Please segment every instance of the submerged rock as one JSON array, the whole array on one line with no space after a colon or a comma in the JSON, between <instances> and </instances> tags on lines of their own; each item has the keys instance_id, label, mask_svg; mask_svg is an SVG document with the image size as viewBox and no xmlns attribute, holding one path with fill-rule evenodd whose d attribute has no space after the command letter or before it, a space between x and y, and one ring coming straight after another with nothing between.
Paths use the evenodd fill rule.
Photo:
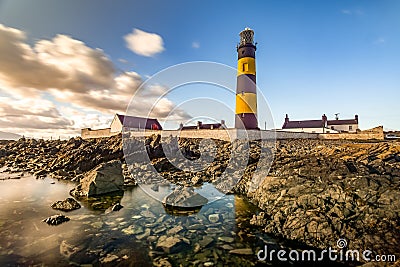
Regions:
<instances>
[{"instance_id":1,"label":"submerged rock","mask_svg":"<svg viewBox=\"0 0 400 267\"><path fill-rule=\"evenodd\" d=\"M208 220L212 223L216 223L218 222L220 218L219 214L211 214L208 216Z\"/></svg>"},{"instance_id":2,"label":"submerged rock","mask_svg":"<svg viewBox=\"0 0 400 267\"><path fill-rule=\"evenodd\" d=\"M81 208L81 206L75 199L71 198L68 198L62 201L57 201L51 205L52 208L58 210L66 211L70 211L75 210Z\"/></svg>"},{"instance_id":3,"label":"submerged rock","mask_svg":"<svg viewBox=\"0 0 400 267\"><path fill-rule=\"evenodd\" d=\"M61 214L57 214L59 215L54 215L47 218L42 221L45 222L50 225L58 225L62 223L66 222L70 220L71 219Z\"/></svg>"},{"instance_id":4,"label":"submerged rock","mask_svg":"<svg viewBox=\"0 0 400 267\"><path fill-rule=\"evenodd\" d=\"M122 174L122 168L120 160L114 160L106 163L103 163L94 169L86 173L86 175L80 180L80 184L75 188L70 191L71 195L78 197L89 197L98 195L105 194L122 190L124 183L124 178Z\"/></svg>"},{"instance_id":5,"label":"submerged rock","mask_svg":"<svg viewBox=\"0 0 400 267\"><path fill-rule=\"evenodd\" d=\"M162 249L165 253L174 253L179 252L186 248L190 244L189 240L179 236L161 236L158 241L156 246L158 249Z\"/></svg>"},{"instance_id":6,"label":"submerged rock","mask_svg":"<svg viewBox=\"0 0 400 267\"><path fill-rule=\"evenodd\" d=\"M71 244L70 244L65 240L63 240L60 245L60 254L68 259L74 254L81 250L81 248L76 247Z\"/></svg>"}]
</instances>

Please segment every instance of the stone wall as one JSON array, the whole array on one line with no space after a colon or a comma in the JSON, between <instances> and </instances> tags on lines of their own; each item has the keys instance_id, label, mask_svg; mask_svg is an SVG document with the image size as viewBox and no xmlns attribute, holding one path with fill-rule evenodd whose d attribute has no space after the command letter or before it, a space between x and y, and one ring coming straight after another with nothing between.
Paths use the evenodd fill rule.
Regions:
<instances>
[{"instance_id":1,"label":"stone wall","mask_svg":"<svg viewBox=\"0 0 400 267\"><path fill-rule=\"evenodd\" d=\"M348 133L328 134L319 134L319 139L340 140L384 140L384 137L383 126L379 126L368 130L360 131L359 131L355 133Z\"/></svg>"},{"instance_id":2,"label":"stone wall","mask_svg":"<svg viewBox=\"0 0 400 267\"><path fill-rule=\"evenodd\" d=\"M129 136L132 137L150 136L154 134L159 134L163 137L174 136L172 137L191 138L207 138L218 139L227 141L231 140L231 136L234 137L234 133L229 128L228 130L222 129L208 130L202 129L198 130L197 129L193 130L182 130L184 131L176 130L153 130L137 131L133 131L129 132Z\"/></svg>"},{"instance_id":3,"label":"stone wall","mask_svg":"<svg viewBox=\"0 0 400 267\"><path fill-rule=\"evenodd\" d=\"M89 128L86 128L81 130L81 137L84 139L95 138L108 137L119 134L118 132L112 133L109 131L112 129L108 128L95 130L93 130Z\"/></svg>"},{"instance_id":4,"label":"stone wall","mask_svg":"<svg viewBox=\"0 0 400 267\"><path fill-rule=\"evenodd\" d=\"M281 131L277 131L276 134L276 139L280 140L289 139L318 139L318 133L314 133L298 132Z\"/></svg>"},{"instance_id":5,"label":"stone wall","mask_svg":"<svg viewBox=\"0 0 400 267\"><path fill-rule=\"evenodd\" d=\"M237 139L248 139L252 140L261 139L318 139L318 134L314 133L295 132L291 132L264 130L259 131L257 130L253 130L227 129L216 129L212 130L206 129L196 129L192 130L168 130L158 131L154 130L138 131L133 131L129 133L130 137L149 136L153 134L159 134L164 137L173 136L178 136L182 138L209 138L222 140L227 141L231 141Z\"/></svg>"},{"instance_id":6,"label":"stone wall","mask_svg":"<svg viewBox=\"0 0 400 267\"><path fill-rule=\"evenodd\" d=\"M134 131L129 132L129 137L137 137L150 136L154 134L159 134L164 137L172 136L176 137L187 138L217 139L227 141L232 141L236 139L248 139L252 140L261 139L267 140L306 139L317 139L340 140L384 140L383 126L380 126L369 130L359 131L356 133L340 133L324 134L299 132L264 130L259 131L255 130L225 129L212 129L214 130L206 129L182 130L156 130ZM109 137L118 134L118 132L112 133L109 128L96 130L91 130L90 128L82 129L81 137L84 139L91 138Z\"/></svg>"}]
</instances>

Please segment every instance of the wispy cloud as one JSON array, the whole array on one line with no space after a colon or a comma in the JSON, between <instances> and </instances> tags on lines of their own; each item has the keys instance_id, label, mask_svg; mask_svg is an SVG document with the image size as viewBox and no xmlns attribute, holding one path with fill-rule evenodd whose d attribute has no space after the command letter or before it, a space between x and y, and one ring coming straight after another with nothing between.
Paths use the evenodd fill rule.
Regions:
<instances>
[{"instance_id":1,"label":"wispy cloud","mask_svg":"<svg viewBox=\"0 0 400 267\"><path fill-rule=\"evenodd\" d=\"M341 12L342 14L347 15L357 15L359 16L364 15L364 11L360 9L342 9Z\"/></svg>"},{"instance_id":2,"label":"wispy cloud","mask_svg":"<svg viewBox=\"0 0 400 267\"><path fill-rule=\"evenodd\" d=\"M124 39L126 43L127 48L128 48L136 54L144 56L151 57L165 50L163 40L161 36L157 34L153 33L146 32L138 29L133 29L132 33L130 33L124 36Z\"/></svg>"},{"instance_id":3,"label":"wispy cloud","mask_svg":"<svg viewBox=\"0 0 400 267\"><path fill-rule=\"evenodd\" d=\"M200 49L200 43L198 42L192 42L192 48L198 49L199 47Z\"/></svg>"},{"instance_id":4,"label":"wispy cloud","mask_svg":"<svg viewBox=\"0 0 400 267\"><path fill-rule=\"evenodd\" d=\"M373 44L377 45L381 45L385 43L386 43L386 39L382 37L377 38L376 40L374 40Z\"/></svg>"},{"instance_id":5,"label":"wispy cloud","mask_svg":"<svg viewBox=\"0 0 400 267\"><path fill-rule=\"evenodd\" d=\"M343 9L342 11L341 9L341 13L347 15L351 15L352 13L353 12L347 9Z\"/></svg>"}]
</instances>

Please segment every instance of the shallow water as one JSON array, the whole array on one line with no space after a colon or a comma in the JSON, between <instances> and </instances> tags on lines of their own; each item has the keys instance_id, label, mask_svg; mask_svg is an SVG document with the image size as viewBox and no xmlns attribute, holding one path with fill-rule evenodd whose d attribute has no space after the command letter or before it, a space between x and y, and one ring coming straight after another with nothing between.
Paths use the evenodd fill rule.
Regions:
<instances>
[{"instance_id":1,"label":"shallow water","mask_svg":"<svg viewBox=\"0 0 400 267\"><path fill-rule=\"evenodd\" d=\"M69 197L69 190L75 186L73 182L59 181L50 178L36 179L31 176L25 176L20 179L0 180L0 266L33 265L65 266L87 264L116 266L151 266L168 262L175 266L246 266L263 265L267 263L257 261L256 252L266 244L277 248L277 241L249 225L249 219L259 210L245 199L231 195L225 196L221 199L203 206L199 212L189 215L177 216L166 211L161 203L147 195L140 187L134 187L127 190L122 195L80 202L83 208L69 212L54 211L50 206L53 202ZM156 246L164 236L176 236L182 241L179 247L168 252ZM72 220L57 226L49 226L41 220L58 213L64 214ZM112 212L104 209L118 201L124 206L120 211ZM251 248L250 255L234 255L235 249ZM288 262L279 265L293 265ZM109 204L104 206L104 201Z\"/></svg>"}]
</instances>

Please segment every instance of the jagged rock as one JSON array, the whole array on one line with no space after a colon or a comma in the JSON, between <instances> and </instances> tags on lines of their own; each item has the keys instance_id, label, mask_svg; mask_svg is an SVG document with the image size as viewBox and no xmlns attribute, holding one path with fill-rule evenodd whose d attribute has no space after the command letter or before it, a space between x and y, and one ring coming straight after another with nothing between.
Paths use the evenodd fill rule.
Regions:
<instances>
[{"instance_id":1,"label":"jagged rock","mask_svg":"<svg viewBox=\"0 0 400 267\"><path fill-rule=\"evenodd\" d=\"M111 209L113 211L118 211L122 209L124 207L119 203L115 204Z\"/></svg>"},{"instance_id":2,"label":"jagged rock","mask_svg":"<svg viewBox=\"0 0 400 267\"><path fill-rule=\"evenodd\" d=\"M106 263L110 263L118 259L119 257L113 254L107 254L106 256L100 259L100 262L104 264Z\"/></svg>"},{"instance_id":3,"label":"jagged rock","mask_svg":"<svg viewBox=\"0 0 400 267\"><path fill-rule=\"evenodd\" d=\"M153 266L156 267L172 267L173 265L169 262L167 258L156 258L153 262Z\"/></svg>"},{"instance_id":4,"label":"jagged rock","mask_svg":"<svg viewBox=\"0 0 400 267\"><path fill-rule=\"evenodd\" d=\"M81 208L81 206L75 199L71 198L68 198L62 201L57 201L51 205L52 208L58 210L66 211L70 211L75 210Z\"/></svg>"},{"instance_id":5,"label":"jagged rock","mask_svg":"<svg viewBox=\"0 0 400 267\"><path fill-rule=\"evenodd\" d=\"M100 164L100 165L88 173L80 180L80 184L75 188L70 191L71 195L78 197L87 197L99 195L113 192L117 191L121 191L124 183L124 179L122 173L122 169L120 160L114 160L109 162Z\"/></svg>"},{"instance_id":6,"label":"jagged rock","mask_svg":"<svg viewBox=\"0 0 400 267\"><path fill-rule=\"evenodd\" d=\"M246 195L264 211L265 215L263 219L257 216L251 221L256 225L260 225L266 232L324 249L329 246L335 247L337 238L342 237L350 240L349 249L373 249L378 253L393 253L400 245L399 215L400 161L400 142L367 142L315 140L280 140L271 148L269 157L275 159L270 170L261 174L256 187L250 190L254 172L258 167L266 165L257 163L261 149L259 141L251 141L249 146L241 140L232 143L215 140L216 150L214 162L196 172L182 171L173 167L185 160L192 166L201 165L198 161L204 153L200 146L201 140L185 138L179 139L154 136L150 138L133 138L124 144L125 157L131 177L153 185L164 179L179 186L200 186L205 183L214 183L222 179L222 192L231 192ZM59 174L69 174L63 178L70 179L91 170L100 164L116 159L123 160L122 140L120 135L115 137L84 140L75 138L68 141L50 140L28 140L10 141L0 144L0 167L6 166L39 174L41 176L61 170ZM183 203L193 207L192 198L198 197L190 189L185 192L175 192L166 198L165 204L179 205ZM163 150L173 155L179 153L183 158L170 159L164 158ZM161 172L158 174L149 174L154 166ZM245 160L247 166L240 166L241 160ZM228 173L228 180L220 175ZM149 164L148 151L152 158ZM136 162L132 166L129 160ZM244 169L244 174L237 171Z\"/></svg>"},{"instance_id":7,"label":"jagged rock","mask_svg":"<svg viewBox=\"0 0 400 267\"><path fill-rule=\"evenodd\" d=\"M267 220L265 218L265 214L264 212L260 212L257 216L255 213L250 221L250 224L258 226L264 226L266 224Z\"/></svg>"},{"instance_id":8,"label":"jagged rock","mask_svg":"<svg viewBox=\"0 0 400 267\"><path fill-rule=\"evenodd\" d=\"M57 214L59 215L54 215L47 218L42 221L45 222L50 225L58 225L62 223L66 222L70 220L71 219L61 214Z\"/></svg>"}]
</instances>

